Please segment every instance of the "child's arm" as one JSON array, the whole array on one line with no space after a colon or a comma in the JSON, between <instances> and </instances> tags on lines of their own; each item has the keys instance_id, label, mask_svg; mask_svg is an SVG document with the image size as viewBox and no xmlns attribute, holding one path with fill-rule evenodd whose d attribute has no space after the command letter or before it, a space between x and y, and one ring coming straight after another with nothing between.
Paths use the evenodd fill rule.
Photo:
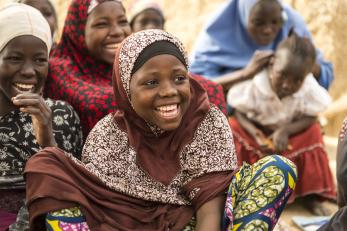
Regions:
<instances>
[{"instance_id":1,"label":"child's arm","mask_svg":"<svg viewBox=\"0 0 347 231\"><path fill-rule=\"evenodd\" d=\"M223 211L225 203L226 198L223 196L219 196L209 201L204 204L198 209L196 214L197 218L197 222L196 229L198 231L218 231L220 230Z\"/></svg>"},{"instance_id":2,"label":"child's arm","mask_svg":"<svg viewBox=\"0 0 347 231\"><path fill-rule=\"evenodd\" d=\"M310 126L315 122L317 117L311 116L305 116L292 122L293 123L286 124L274 131L274 132L271 136L274 145L277 151L283 151L287 150L288 146L288 140L290 136L300 132L304 130Z\"/></svg>"},{"instance_id":3,"label":"child's arm","mask_svg":"<svg viewBox=\"0 0 347 231\"><path fill-rule=\"evenodd\" d=\"M256 127L253 123L253 122L248 119L244 114L236 110L235 111L235 116L242 128L244 128L247 132L247 133L251 135L260 146L263 147L267 146L266 142L266 137L261 130Z\"/></svg>"}]
</instances>

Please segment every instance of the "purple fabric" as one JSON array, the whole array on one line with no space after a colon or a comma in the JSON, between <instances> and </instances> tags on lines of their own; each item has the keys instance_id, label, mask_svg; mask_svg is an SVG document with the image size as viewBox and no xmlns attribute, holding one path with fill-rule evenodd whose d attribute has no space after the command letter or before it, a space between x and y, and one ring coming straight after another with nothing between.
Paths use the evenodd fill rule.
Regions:
<instances>
[{"instance_id":1,"label":"purple fabric","mask_svg":"<svg viewBox=\"0 0 347 231\"><path fill-rule=\"evenodd\" d=\"M16 214L14 213L9 213L0 209L0 231L4 231L12 224L16 221Z\"/></svg>"}]
</instances>

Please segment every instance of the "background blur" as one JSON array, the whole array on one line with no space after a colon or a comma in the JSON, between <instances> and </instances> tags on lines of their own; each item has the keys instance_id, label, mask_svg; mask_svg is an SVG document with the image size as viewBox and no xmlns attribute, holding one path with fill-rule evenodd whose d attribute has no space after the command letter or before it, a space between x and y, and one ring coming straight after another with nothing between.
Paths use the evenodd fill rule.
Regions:
<instances>
[{"instance_id":1,"label":"background blur","mask_svg":"<svg viewBox=\"0 0 347 231\"><path fill-rule=\"evenodd\" d=\"M285 1L298 10L305 20L314 38L315 45L321 49L324 54L326 59L333 62L335 73L335 79L329 91L335 101L333 105L324 114L327 119L327 124L325 127L326 134L336 136L340 128L343 119L347 114L347 78L344 73L347 73L347 50L345 42L347 38L347 0L286 0ZM210 14L220 6L226 0L216 0L212 1L202 0L186 0L182 1L176 0L156 0L163 7L166 18L166 30L177 35L184 43L189 52L192 49L195 39L208 19ZM61 30L64 24L65 17L70 0L53 0L56 4L59 20L59 29ZM1 5L12 0L0 0ZM127 0L123 0L125 7L127 4Z\"/></svg>"}]
</instances>

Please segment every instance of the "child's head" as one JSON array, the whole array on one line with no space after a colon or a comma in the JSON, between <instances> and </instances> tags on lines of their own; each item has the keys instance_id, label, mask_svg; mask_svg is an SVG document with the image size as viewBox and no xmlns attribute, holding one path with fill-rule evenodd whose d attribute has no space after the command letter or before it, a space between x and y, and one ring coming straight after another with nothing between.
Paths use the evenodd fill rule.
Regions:
<instances>
[{"instance_id":1,"label":"child's head","mask_svg":"<svg viewBox=\"0 0 347 231\"><path fill-rule=\"evenodd\" d=\"M115 54L115 50L124 39L131 33L131 29L128 22L127 18L125 14L125 10L121 2L117 0L91 0L88 10L88 15L85 28L85 40L86 46L90 54L95 58L108 64L112 64L114 60Z\"/></svg>"},{"instance_id":2,"label":"child's head","mask_svg":"<svg viewBox=\"0 0 347 231\"><path fill-rule=\"evenodd\" d=\"M150 0L137 0L132 3L132 4L129 11L129 21L133 32L136 32L147 29L164 29L164 25L165 21L163 14L163 12L159 4L154 1Z\"/></svg>"},{"instance_id":3,"label":"child's head","mask_svg":"<svg viewBox=\"0 0 347 231\"><path fill-rule=\"evenodd\" d=\"M269 44L273 42L281 28L283 24L283 19L282 8L281 4L279 0L239 0L239 11L242 22L246 28L249 35L254 42L259 45L264 46Z\"/></svg>"},{"instance_id":4,"label":"child's head","mask_svg":"<svg viewBox=\"0 0 347 231\"><path fill-rule=\"evenodd\" d=\"M189 79L187 67L187 57L181 42L174 36L161 30L146 30L134 34L127 39L119 52L119 65L121 83L131 106L138 116L150 124L155 125L161 129L167 131L176 129L180 124L184 115L189 108L191 96ZM119 88L114 91L120 92Z\"/></svg>"},{"instance_id":5,"label":"child's head","mask_svg":"<svg viewBox=\"0 0 347 231\"><path fill-rule=\"evenodd\" d=\"M20 93L30 92L33 93L41 93L48 71L48 61L49 51L52 44L52 40L49 26L47 22L40 12L34 8L21 3L13 3L6 6L0 10L0 103L7 102L10 106L11 98Z\"/></svg>"},{"instance_id":6,"label":"child's head","mask_svg":"<svg viewBox=\"0 0 347 231\"><path fill-rule=\"evenodd\" d=\"M281 42L278 46L276 50L274 58L271 62L270 69L270 78L271 84L273 89L280 98L293 94L299 90L303 83L306 76L310 73L315 62L316 53L313 44L306 38L302 38L298 36L293 32L289 37Z\"/></svg>"},{"instance_id":7,"label":"child's head","mask_svg":"<svg viewBox=\"0 0 347 231\"><path fill-rule=\"evenodd\" d=\"M50 0L21 0L18 2L23 3L29 5L39 10L45 18L47 21L50 27L52 36L53 36L57 29L58 25L58 21L56 11L53 4Z\"/></svg>"}]
</instances>

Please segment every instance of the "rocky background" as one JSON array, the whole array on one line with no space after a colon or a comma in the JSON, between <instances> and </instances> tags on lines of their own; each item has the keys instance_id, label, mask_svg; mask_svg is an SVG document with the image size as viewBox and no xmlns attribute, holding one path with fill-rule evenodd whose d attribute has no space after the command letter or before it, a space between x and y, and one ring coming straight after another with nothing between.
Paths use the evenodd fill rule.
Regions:
<instances>
[{"instance_id":1,"label":"rocky background","mask_svg":"<svg viewBox=\"0 0 347 231\"><path fill-rule=\"evenodd\" d=\"M335 71L335 79L329 91L335 101L336 100L347 94L347 77L345 77L347 70L347 50L345 43L347 36L347 0L284 0L298 10L304 18L313 36L316 46L319 47L324 54L325 58L333 62ZM188 0L182 1L174 0L157 0L163 7L166 18L166 30L176 34L184 43L190 51L195 40L204 24L208 19L210 14L220 5L226 0L216 0L212 1L202 0ZM347 100L340 100L339 104L335 105L334 110L330 110L330 113L326 113L328 122L325 128L326 133L330 135L337 135L339 129L343 118L347 115ZM55 0L59 17L60 30L63 26L66 13L70 0ZM0 5L6 2L11 0L0 0ZM123 4L127 5L127 1L125 0Z\"/></svg>"}]
</instances>

